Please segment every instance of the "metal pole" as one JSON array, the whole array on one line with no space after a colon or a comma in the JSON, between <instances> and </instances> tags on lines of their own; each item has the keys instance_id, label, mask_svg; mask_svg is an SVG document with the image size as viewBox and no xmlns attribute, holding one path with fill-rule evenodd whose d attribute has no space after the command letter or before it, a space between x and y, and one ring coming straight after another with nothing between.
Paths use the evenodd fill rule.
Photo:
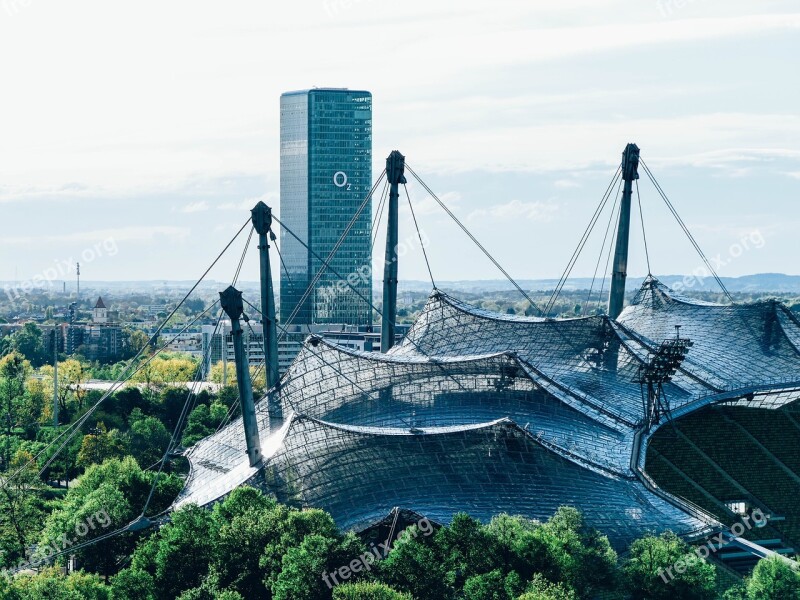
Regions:
<instances>
[{"instance_id":1,"label":"metal pole","mask_svg":"<svg viewBox=\"0 0 800 600\"><path fill-rule=\"evenodd\" d=\"M609 301L608 314L612 319L616 319L622 311L624 300L629 250L630 224L633 181L639 179L638 169L640 148L632 143L626 146L622 156L622 175L624 182L624 186L620 212L613 267L611 291Z\"/></svg>"},{"instance_id":2,"label":"metal pole","mask_svg":"<svg viewBox=\"0 0 800 600\"><path fill-rule=\"evenodd\" d=\"M260 464L262 459L260 438L254 403L251 380L244 347L243 332L240 322L243 312L242 292L231 286L219 294L222 308L231 321L236 367L237 381L242 411L242 415L248 456L250 466L254 467Z\"/></svg>"},{"instance_id":3,"label":"metal pole","mask_svg":"<svg viewBox=\"0 0 800 600\"><path fill-rule=\"evenodd\" d=\"M253 225L259 237L261 288L261 301L264 353L266 363L267 385L268 390L277 385L279 381L278 344L275 303L269 252L269 241L275 241L275 235L271 230L272 219L271 210L264 202L259 202L251 211Z\"/></svg>"},{"instance_id":4,"label":"metal pole","mask_svg":"<svg viewBox=\"0 0 800 600\"><path fill-rule=\"evenodd\" d=\"M280 427L283 421L283 414L276 388L280 381L278 357L278 345L277 324L274 293L269 252L269 241L275 241L276 237L271 229L272 221L271 209L264 202L260 201L251 211L253 226L259 236L261 299L263 349L264 355L270 431L274 431Z\"/></svg>"},{"instance_id":5,"label":"metal pole","mask_svg":"<svg viewBox=\"0 0 800 600\"><path fill-rule=\"evenodd\" d=\"M395 341L398 276L398 262L397 247L399 242L398 221L399 195L399 184L406 184L406 179L404 175L404 156L396 150L391 152L386 162L387 179L390 185L390 190L388 206L388 218L384 270L381 343L381 351L385 353L394 345Z\"/></svg>"}]
</instances>

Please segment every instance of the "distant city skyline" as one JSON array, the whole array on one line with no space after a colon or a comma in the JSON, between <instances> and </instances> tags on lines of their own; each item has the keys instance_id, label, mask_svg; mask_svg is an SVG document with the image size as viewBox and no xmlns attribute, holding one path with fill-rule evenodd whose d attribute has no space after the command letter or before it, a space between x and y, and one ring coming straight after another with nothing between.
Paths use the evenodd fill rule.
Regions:
<instances>
[{"instance_id":1,"label":"distant city skyline","mask_svg":"<svg viewBox=\"0 0 800 600\"><path fill-rule=\"evenodd\" d=\"M25 281L80 260L84 280L195 280L245 220L258 199L279 207L279 96L284 90L328 86L371 90L375 101L373 173L379 173L390 150L397 149L516 279L558 278L629 142L635 142L708 256L723 258L722 277L765 272L799 273L796 245L800 183L800 82L794 74L800 45L800 12L792 1L653 2L572 0L556 3L507 2L407 3L401 20L388 2L302 2L270 6L247 1L227 13L208 2L174 2L151 11L90 0L78 6L41 2L15 3L0 11L0 49L6 57L0 72L6 92L0 118L0 280ZM501 277L418 186L409 184L435 276L441 280L496 279ZM693 273L699 261L650 184L640 181L652 268L655 274ZM428 276L420 251L410 251L400 263L400 280L424 280ZM592 277L602 236L592 239L573 274ZM632 233L631 277L647 274L640 230ZM223 281L235 271L238 258L233 251L209 276ZM253 249L241 276L256 280L259 266ZM765 244L732 254L731 249L758 233ZM402 208L400 238L415 235L409 212ZM100 245L90 262L79 258ZM55 280L75 279L69 271Z\"/></svg>"}]
</instances>

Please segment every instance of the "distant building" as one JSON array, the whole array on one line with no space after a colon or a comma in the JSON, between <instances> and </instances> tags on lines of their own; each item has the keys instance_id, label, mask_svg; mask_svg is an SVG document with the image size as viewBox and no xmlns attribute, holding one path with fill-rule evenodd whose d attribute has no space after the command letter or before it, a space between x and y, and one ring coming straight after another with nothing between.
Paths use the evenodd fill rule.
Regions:
<instances>
[{"instance_id":1,"label":"distant building","mask_svg":"<svg viewBox=\"0 0 800 600\"><path fill-rule=\"evenodd\" d=\"M372 185L372 97L369 92L335 88L320 88L283 93L280 100L281 121L280 146L280 214L284 224L300 238L303 244L281 227L281 249L286 268L281 270L280 287L280 320L283 325L309 325L343 323L368 327L371 323L371 308L365 300L372 298L371 247L372 208L370 200L330 263L332 268L327 270L301 305L304 293L323 264L317 257L327 260L334 246L366 197ZM334 271L351 282L357 293L344 283ZM289 321L296 308L296 316Z\"/></svg>"},{"instance_id":2,"label":"distant building","mask_svg":"<svg viewBox=\"0 0 800 600\"><path fill-rule=\"evenodd\" d=\"M108 311L103 301L102 297L99 297L97 301L95 306L92 311L92 319L94 323L100 324L104 324L108 322Z\"/></svg>"}]
</instances>

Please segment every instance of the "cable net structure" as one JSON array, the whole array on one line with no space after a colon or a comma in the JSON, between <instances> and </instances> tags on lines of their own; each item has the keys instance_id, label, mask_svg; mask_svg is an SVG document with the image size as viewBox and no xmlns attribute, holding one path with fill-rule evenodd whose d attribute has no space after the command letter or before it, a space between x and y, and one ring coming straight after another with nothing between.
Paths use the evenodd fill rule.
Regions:
<instances>
[{"instance_id":1,"label":"cable net structure","mask_svg":"<svg viewBox=\"0 0 800 600\"><path fill-rule=\"evenodd\" d=\"M471 306L435 289L404 340L386 354L354 351L313 336L307 339L302 350L275 389L287 419L279 429L271 431L265 397L256 406L265 462L259 467L248 466L241 419L187 451L192 470L175 507L190 503L209 505L244 483L260 487L285 503L327 509L341 527L363 531L399 507L444 523L463 510L484 521L501 512L543 519L564 503L583 510L588 524L604 531L619 548L645 533L671 530L688 537L706 535L720 526L710 514L656 487L643 471L647 440L662 423L649 430L639 371L664 339L674 335L676 325L695 343L686 360L663 387L674 415L686 414L712 403L728 403L777 408L800 398L800 324L785 307L772 301L741 305L717 305L685 299L650 277L617 321L604 316L564 319L501 315Z\"/></svg>"}]
</instances>

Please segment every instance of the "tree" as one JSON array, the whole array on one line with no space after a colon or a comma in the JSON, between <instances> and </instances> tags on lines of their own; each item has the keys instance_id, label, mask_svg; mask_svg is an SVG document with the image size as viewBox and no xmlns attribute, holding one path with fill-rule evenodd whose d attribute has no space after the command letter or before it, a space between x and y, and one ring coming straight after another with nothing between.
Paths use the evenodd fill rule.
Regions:
<instances>
[{"instance_id":1,"label":"tree","mask_svg":"<svg viewBox=\"0 0 800 600\"><path fill-rule=\"evenodd\" d=\"M228 409L223 405L215 402L210 407L204 404L198 404L189 416L187 424L183 434L182 443L184 447L192 446L200 440L214 433L221 424L227 415Z\"/></svg>"},{"instance_id":2,"label":"tree","mask_svg":"<svg viewBox=\"0 0 800 600\"><path fill-rule=\"evenodd\" d=\"M326 575L348 565L364 553L363 545L352 532L343 538L337 534L335 538L314 534L305 536L298 547L289 548L283 557L281 571L271 589L274 600L294 600L298 598L325 599L331 598L333 585L325 580ZM359 578L358 574L354 572L354 579Z\"/></svg>"},{"instance_id":3,"label":"tree","mask_svg":"<svg viewBox=\"0 0 800 600\"><path fill-rule=\"evenodd\" d=\"M394 588L409 593L417 600L445 600L454 596L454 590L447 582L446 571L441 558L424 539L412 536L406 536L396 544L387 557L380 565L379 571L381 575L381 579Z\"/></svg>"},{"instance_id":4,"label":"tree","mask_svg":"<svg viewBox=\"0 0 800 600\"><path fill-rule=\"evenodd\" d=\"M276 526L275 514L287 518L288 514L282 511L276 511L277 504L255 488L243 487L235 490L222 502L214 506L213 516L218 528L218 539L211 565L218 576L220 587L232 589L240 593L246 598L257 598L266 596L267 592L263 582L264 574L259 567L260 558L267 545L277 537L280 533Z\"/></svg>"},{"instance_id":5,"label":"tree","mask_svg":"<svg viewBox=\"0 0 800 600\"><path fill-rule=\"evenodd\" d=\"M142 468L147 468L163 458L164 454L171 439L171 435L160 421L154 417L144 417L131 423L129 435L129 450Z\"/></svg>"},{"instance_id":6,"label":"tree","mask_svg":"<svg viewBox=\"0 0 800 600\"><path fill-rule=\"evenodd\" d=\"M585 526L582 515L577 509L570 507L560 507L548 521L534 531L533 535L544 548L544 562L538 570L551 582L563 582L576 591L584 598L590 597L599 591L612 589L615 584L617 557L607 538L594 529Z\"/></svg>"},{"instance_id":7,"label":"tree","mask_svg":"<svg viewBox=\"0 0 800 600\"><path fill-rule=\"evenodd\" d=\"M25 385L26 379L30 372L30 364L19 352L15 352L0 359L0 399L2 414L2 426L6 436L11 436L13 431L19 424L20 409L25 393ZM6 444L2 459L2 470L7 469L11 458L10 447Z\"/></svg>"},{"instance_id":8,"label":"tree","mask_svg":"<svg viewBox=\"0 0 800 600\"><path fill-rule=\"evenodd\" d=\"M114 600L156 600L156 592L155 583L152 577L149 573L140 570L132 569L125 569L112 578L111 583L112 594Z\"/></svg>"},{"instance_id":9,"label":"tree","mask_svg":"<svg viewBox=\"0 0 800 600\"><path fill-rule=\"evenodd\" d=\"M578 597L576 593L564 584L557 584L547 581L541 574L537 574L533 578L524 594L520 596L518 600L577 600Z\"/></svg>"},{"instance_id":10,"label":"tree","mask_svg":"<svg viewBox=\"0 0 800 600\"><path fill-rule=\"evenodd\" d=\"M405 593L399 592L384 584L375 582L360 582L358 583L346 584L335 587L333 591L333 600L413 600L412 596Z\"/></svg>"},{"instance_id":11,"label":"tree","mask_svg":"<svg viewBox=\"0 0 800 600\"><path fill-rule=\"evenodd\" d=\"M483 526L479 521L463 513L459 513L454 516L450 525L442 528L436 533L435 544L437 551L447 572L447 582L459 590L468 578L490 572L501 567L496 539Z\"/></svg>"},{"instance_id":12,"label":"tree","mask_svg":"<svg viewBox=\"0 0 800 600\"><path fill-rule=\"evenodd\" d=\"M648 536L635 541L631 546L629 557L623 568L627 590L636 598L645 598L653 600L702 600L714 598L715 584L715 571L714 567L699 559L683 541L671 532L667 532L658 537Z\"/></svg>"},{"instance_id":13,"label":"tree","mask_svg":"<svg viewBox=\"0 0 800 600\"><path fill-rule=\"evenodd\" d=\"M153 496L147 514L156 514L169 506L183 486L181 480L173 475L158 474L143 471L132 457L121 459L111 459L99 465L92 465L68 492L61 507L49 515L40 538L40 546L45 547L53 543L60 546L65 535L70 540L88 541L101 535L113 532L130 523L141 514L154 483ZM115 574L118 562L132 553L137 537L132 533L122 533L88 546L76 552L83 569L108 576ZM85 530L82 524L89 524L89 531ZM93 528L90 521L96 523Z\"/></svg>"},{"instance_id":14,"label":"tree","mask_svg":"<svg viewBox=\"0 0 800 600\"><path fill-rule=\"evenodd\" d=\"M94 464L100 464L112 458L123 458L127 453L127 448L124 440L118 430L107 431L105 426L101 421L92 432L84 436L77 458L77 465L84 468Z\"/></svg>"},{"instance_id":15,"label":"tree","mask_svg":"<svg viewBox=\"0 0 800 600\"><path fill-rule=\"evenodd\" d=\"M463 587L463 596L464 600L514 600L517 595L511 596L508 592L505 585L505 578L501 570L497 569L487 573L473 576L466 580Z\"/></svg>"},{"instance_id":16,"label":"tree","mask_svg":"<svg viewBox=\"0 0 800 600\"><path fill-rule=\"evenodd\" d=\"M87 395L85 384L88 380L90 374L82 362L73 357L64 361L60 361L58 365L58 388L57 392L59 401L60 421L69 423L72 416L83 412ZM50 365L44 365L39 370L44 385L48 390L53 390L54 368Z\"/></svg>"},{"instance_id":17,"label":"tree","mask_svg":"<svg viewBox=\"0 0 800 600\"><path fill-rule=\"evenodd\" d=\"M226 368L224 361L218 361L216 364L212 365L208 376L209 381L221 384L227 380L227 385L235 387L237 385L237 381L235 365L233 361L228 361L227 368L227 378L224 374ZM263 368L251 366L249 369L252 385L254 390L259 390L265 388L266 384L266 376Z\"/></svg>"},{"instance_id":18,"label":"tree","mask_svg":"<svg viewBox=\"0 0 800 600\"><path fill-rule=\"evenodd\" d=\"M746 585L748 600L800 600L800 574L791 566L781 558L777 556L773 556L759 561Z\"/></svg>"},{"instance_id":19,"label":"tree","mask_svg":"<svg viewBox=\"0 0 800 600\"><path fill-rule=\"evenodd\" d=\"M172 514L172 520L144 542L135 552L131 564L132 568L149 573L155 582L158 598L169 599L176 598L183 592L199 586L209 571L217 535L217 525L210 512L195 505L187 505Z\"/></svg>"},{"instance_id":20,"label":"tree","mask_svg":"<svg viewBox=\"0 0 800 600\"><path fill-rule=\"evenodd\" d=\"M58 569L47 569L34 576L23 576L15 578L12 584L13 593L10 597L28 600L110 600L110 591L97 576L80 572L72 573L65 578ZM2 598L8 598L4 594Z\"/></svg>"},{"instance_id":21,"label":"tree","mask_svg":"<svg viewBox=\"0 0 800 600\"><path fill-rule=\"evenodd\" d=\"M35 323L25 323L22 328L12 336L11 346L12 350L20 354L31 363L35 368L47 363L50 357L47 355L43 341L43 332Z\"/></svg>"},{"instance_id":22,"label":"tree","mask_svg":"<svg viewBox=\"0 0 800 600\"><path fill-rule=\"evenodd\" d=\"M42 497L43 486L38 476L37 467L32 455L19 449L11 460L9 471L4 477L0 477L0 551L0 565L7 567L16 566L21 561L25 560L28 548L35 539L44 522L46 505Z\"/></svg>"}]
</instances>

